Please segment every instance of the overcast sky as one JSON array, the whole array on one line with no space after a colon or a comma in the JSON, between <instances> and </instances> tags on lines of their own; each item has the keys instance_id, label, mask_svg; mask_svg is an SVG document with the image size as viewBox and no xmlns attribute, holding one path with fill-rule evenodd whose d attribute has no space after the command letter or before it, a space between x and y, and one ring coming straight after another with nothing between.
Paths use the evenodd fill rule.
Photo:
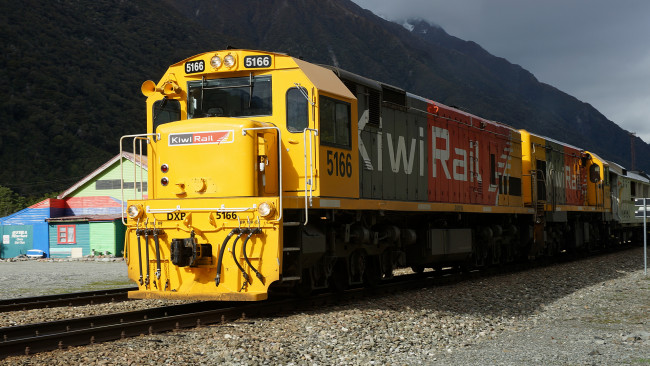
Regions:
<instances>
[{"instance_id":1,"label":"overcast sky","mask_svg":"<svg viewBox=\"0 0 650 366\"><path fill-rule=\"evenodd\" d=\"M650 0L466 0L352 0L357 4L388 20L418 17L439 25L450 35L477 43L493 55L502 57L534 74L539 81L549 84L593 106L611 120L626 130L634 132L646 142L650 142Z\"/></svg>"}]
</instances>

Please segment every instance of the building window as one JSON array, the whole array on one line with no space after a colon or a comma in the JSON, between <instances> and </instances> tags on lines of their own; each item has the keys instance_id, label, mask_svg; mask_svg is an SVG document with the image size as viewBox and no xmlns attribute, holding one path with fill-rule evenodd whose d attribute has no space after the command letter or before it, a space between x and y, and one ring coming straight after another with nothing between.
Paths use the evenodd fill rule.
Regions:
<instances>
[{"instance_id":1,"label":"building window","mask_svg":"<svg viewBox=\"0 0 650 366\"><path fill-rule=\"evenodd\" d=\"M57 225L57 244L72 244L76 243L76 230L74 225Z\"/></svg>"},{"instance_id":2,"label":"building window","mask_svg":"<svg viewBox=\"0 0 650 366\"><path fill-rule=\"evenodd\" d=\"M121 189L121 179L107 179L105 180L97 180L95 183L95 189L100 190L117 190ZM138 192L142 191L141 190L141 186L140 182L124 182L124 189L128 189L132 190L134 187L134 183ZM147 182L143 182L142 186L142 190L147 191L148 187L147 186Z\"/></svg>"}]
</instances>

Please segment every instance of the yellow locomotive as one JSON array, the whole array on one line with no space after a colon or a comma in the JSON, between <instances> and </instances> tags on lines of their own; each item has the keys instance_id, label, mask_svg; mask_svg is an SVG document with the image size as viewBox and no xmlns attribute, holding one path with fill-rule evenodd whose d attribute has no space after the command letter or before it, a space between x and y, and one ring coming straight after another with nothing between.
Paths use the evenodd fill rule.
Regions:
<instances>
[{"instance_id":1,"label":"yellow locomotive","mask_svg":"<svg viewBox=\"0 0 650 366\"><path fill-rule=\"evenodd\" d=\"M486 265L545 255L612 239L615 223L605 222L611 202L606 164L595 155L413 95L401 89L332 67L315 65L284 54L249 50L225 50L200 54L170 66L160 82L145 81L141 90L147 98L147 134L122 137L133 140L133 151L148 157L148 197L128 202L124 220L127 226L125 249L129 275L140 287L128 295L133 298L152 298L253 301L266 299L270 288L296 291L374 283L391 277L395 266L409 266L416 270L457 264ZM567 234L572 228L580 231L580 240L574 242Z\"/></svg>"},{"instance_id":2,"label":"yellow locomotive","mask_svg":"<svg viewBox=\"0 0 650 366\"><path fill-rule=\"evenodd\" d=\"M148 199L128 202L128 225L126 248L130 277L140 285L140 290L129 295L138 298L185 298L223 300L259 300L267 298L268 286L277 281L295 281L301 274L287 276L282 267L289 255L301 248L284 245L287 228L305 224L296 213L287 218L287 208L311 207L314 196L328 195L337 190L352 198L358 184L356 155L349 152L357 146L349 130L350 119L356 117L353 95L330 71L284 55L256 51L230 50L202 54L172 65L159 83L145 82L142 88L148 107L147 134L135 138L146 141L149 170ZM340 131L323 131L320 138L330 138L334 145L343 140L349 147L330 146L324 155L318 152L315 106L318 99L328 107L329 118L348 123L347 137ZM333 159L337 174L323 179L318 175L316 158Z\"/></svg>"}]
</instances>

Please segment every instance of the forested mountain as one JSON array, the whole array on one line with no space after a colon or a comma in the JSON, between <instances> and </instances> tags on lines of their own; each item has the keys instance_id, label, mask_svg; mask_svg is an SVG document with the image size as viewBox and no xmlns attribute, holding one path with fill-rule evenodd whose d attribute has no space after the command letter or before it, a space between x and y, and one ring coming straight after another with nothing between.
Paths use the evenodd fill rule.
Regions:
<instances>
[{"instance_id":1,"label":"forested mountain","mask_svg":"<svg viewBox=\"0 0 650 366\"><path fill-rule=\"evenodd\" d=\"M24 195L39 195L44 192L62 191L119 153L119 138L123 135L143 132L146 128L144 102L140 87L144 80L159 78L170 64L206 49L223 47L228 43L216 32L208 32L163 3L155 1L119 1L115 0L75 1L2 0L0 4L1 47L0 62L0 77L4 90L2 101L0 151L3 167L0 171L0 186L6 186Z\"/></svg>"},{"instance_id":2,"label":"forested mountain","mask_svg":"<svg viewBox=\"0 0 650 366\"><path fill-rule=\"evenodd\" d=\"M0 48L0 78L5 86L1 117L0 152L4 166L0 171L0 184L25 195L35 195L64 189L118 153L119 136L143 132L145 128L144 98L138 89L145 79L157 80L169 65L195 54L230 46L284 52L317 63L332 64L359 74L382 81L446 104L458 106L472 113L545 135L595 152L606 158L630 165L629 137L627 133L590 106L548 85L539 82L523 68L491 55L474 43L452 37L439 28L421 21L412 21L412 31L382 19L346 0L256 0L226 1L177 0L15 1L1 0L0 5ZM636 157L650 156L650 146L638 140ZM637 158L637 166L650 172L650 161Z\"/></svg>"}]
</instances>

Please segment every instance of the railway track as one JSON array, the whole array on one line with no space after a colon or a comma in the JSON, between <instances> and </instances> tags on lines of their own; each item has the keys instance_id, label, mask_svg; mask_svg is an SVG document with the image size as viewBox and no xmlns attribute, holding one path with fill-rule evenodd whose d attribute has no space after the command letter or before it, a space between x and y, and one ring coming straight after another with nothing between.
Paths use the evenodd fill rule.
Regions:
<instances>
[{"instance_id":1,"label":"railway track","mask_svg":"<svg viewBox=\"0 0 650 366\"><path fill-rule=\"evenodd\" d=\"M531 269L537 267L550 265L559 261L542 261L486 268L479 271L458 271L456 267L443 270L397 276L392 280L370 288L354 288L342 292L317 294L304 298L276 298L261 302L248 303L234 302L201 302L89 317L0 328L0 359L13 355L26 355L47 351L110 341L147 334L152 334L219 323L235 321L239 319L281 314L297 309L310 308L337 303L348 302L363 298L428 287L448 285L472 279Z\"/></svg>"},{"instance_id":2,"label":"railway track","mask_svg":"<svg viewBox=\"0 0 650 366\"><path fill-rule=\"evenodd\" d=\"M70 347L86 345L137 336L144 334L152 334L240 319L248 314L256 316L275 311L281 306L286 309L285 305L289 305L292 300L278 300L273 302L247 303L201 302L104 315L11 327L0 328L0 359L13 355L26 355Z\"/></svg>"},{"instance_id":3,"label":"railway track","mask_svg":"<svg viewBox=\"0 0 650 366\"><path fill-rule=\"evenodd\" d=\"M71 347L110 341L147 334L161 333L180 329L198 327L211 324L234 321L240 319L282 313L293 310L349 301L370 296L378 296L399 291L433 285L447 284L461 281L469 275L449 276L450 271L397 276L393 280L372 288L356 288L337 293L323 293L304 298L279 298L253 303L229 302L200 302L141 310L80 318L0 328L0 359L15 355L26 355Z\"/></svg>"},{"instance_id":4,"label":"railway track","mask_svg":"<svg viewBox=\"0 0 650 366\"><path fill-rule=\"evenodd\" d=\"M128 300L128 291L136 290L138 288L121 288L116 289L81 292L53 295L10 299L4 300L0 300L0 313L5 312L65 306L77 306L90 305L111 302L124 301Z\"/></svg>"}]
</instances>

